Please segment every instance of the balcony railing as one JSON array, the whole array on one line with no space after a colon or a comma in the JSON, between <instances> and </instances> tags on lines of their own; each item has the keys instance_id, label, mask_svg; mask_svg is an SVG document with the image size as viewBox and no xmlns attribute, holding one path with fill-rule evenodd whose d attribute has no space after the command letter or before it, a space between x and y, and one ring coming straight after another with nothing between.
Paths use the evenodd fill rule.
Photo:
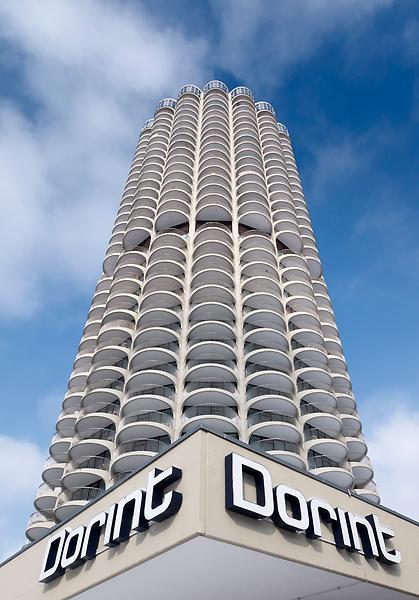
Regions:
<instances>
[{"instance_id":1,"label":"balcony railing","mask_svg":"<svg viewBox=\"0 0 419 600\"><path fill-rule=\"evenodd\" d=\"M173 399L175 395L175 391L173 386L153 386L155 387L148 388L131 390L126 394L126 398L129 399L136 396L143 396L154 395L164 397L169 399Z\"/></svg>"},{"instance_id":2,"label":"balcony railing","mask_svg":"<svg viewBox=\"0 0 419 600\"><path fill-rule=\"evenodd\" d=\"M187 418L191 418L199 416L205 416L209 415L226 417L232 419L237 417L237 412L233 408L221 405L200 405L200 406L187 407L182 415Z\"/></svg>"},{"instance_id":3,"label":"balcony railing","mask_svg":"<svg viewBox=\"0 0 419 600\"><path fill-rule=\"evenodd\" d=\"M107 414L118 415L120 411L120 404L104 404L102 405L95 405L83 408L81 411L79 416L83 416L94 413L103 413Z\"/></svg>"},{"instance_id":4,"label":"balcony railing","mask_svg":"<svg viewBox=\"0 0 419 600\"><path fill-rule=\"evenodd\" d=\"M311 427L304 430L304 440L307 441L322 439L335 439L334 437L323 431L317 428Z\"/></svg>"},{"instance_id":5,"label":"balcony railing","mask_svg":"<svg viewBox=\"0 0 419 600\"><path fill-rule=\"evenodd\" d=\"M321 468L346 468L346 461L339 462L328 457L324 455L316 453L309 453L308 458L308 465L310 469Z\"/></svg>"},{"instance_id":6,"label":"balcony railing","mask_svg":"<svg viewBox=\"0 0 419 600\"><path fill-rule=\"evenodd\" d=\"M32 513L28 520L27 527L28 528L39 523L47 523L48 519L38 511L34 511L36 512Z\"/></svg>"},{"instance_id":7,"label":"balcony railing","mask_svg":"<svg viewBox=\"0 0 419 600\"><path fill-rule=\"evenodd\" d=\"M79 469L95 469L108 470L110 465L110 460L108 457L98 456L94 456L90 457L86 457L86 460L84 460L79 463L70 463L69 467L69 471L73 471Z\"/></svg>"},{"instance_id":8,"label":"balcony railing","mask_svg":"<svg viewBox=\"0 0 419 600\"><path fill-rule=\"evenodd\" d=\"M130 452L140 451L157 453L162 451L169 447L170 443L169 441L164 441L157 439L140 439L136 440L124 442L118 446L116 453L118 455Z\"/></svg>"},{"instance_id":9,"label":"balcony railing","mask_svg":"<svg viewBox=\"0 0 419 600\"><path fill-rule=\"evenodd\" d=\"M228 391L232 393L236 392L236 387L233 383L227 382L217 381L211 380L213 381L207 381L191 382L186 385L186 392L190 392L195 390L208 388L213 389L220 389Z\"/></svg>"},{"instance_id":10,"label":"balcony railing","mask_svg":"<svg viewBox=\"0 0 419 600\"><path fill-rule=\"evenodd\" d=\"M256 397L268 395L277 396L283 396L289 399L293 400L293 396L291 393L280 390L275 390L262 386L258 386L248 385L246 395L248 400L252 399Z\"/></svg>"},{"instance_id":11,"label":"balcony railing","mask_svg":"<svg viewBox=\"0 0 419 600\"><path fill-rule=\"evenodd\" d=\"M300 446L296 443L287 441L279 439L264 439L256 441L250 441L250 446L256 449L268 452L271 451L283 451L292 452L298 454L300 453Z\"/></svg>"},{"instance_id":12,"label":"balcony railing","mask_svg":"<svg viewBox=\"0 0 419 600\"><path fill-rule=\"evenodd\" d=\"M75 441L91 440L93 439L109 441L114 441L115 437L115 430L106 428L90 428L76 433L75 437Z\"/></svg>"},{"instance_id":13,"label":"balcony railing","mask_svg":"<svg viewBox=\"0 0 419 600\"><path fill-rule=\"evenodd\" d=\"M143 422L147 422L160 423L171 427L173 419L172 416L163 412L157 411L145 411L134 415L130 415L123 418L121 422L121 426L134 423Z\"/></svg>"},{"instance_id":14,"label":"balcony railing","mask_svg":"<svg viewBox=\"0 0 419 600\"><path fill-rule=\"evenodd\" d=\"M276 421L285 423L296 424L296 420L294 417L270 411L258 411L248 415L247 422L249 427L260 423L269 422L276 422Z\"/></svg>"}]
</instances>

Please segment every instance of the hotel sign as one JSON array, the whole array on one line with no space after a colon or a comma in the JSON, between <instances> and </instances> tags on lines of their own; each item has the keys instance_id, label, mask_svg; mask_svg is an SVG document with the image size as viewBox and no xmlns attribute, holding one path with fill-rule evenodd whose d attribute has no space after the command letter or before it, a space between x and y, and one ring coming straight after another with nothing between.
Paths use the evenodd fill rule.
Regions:
<instances>
[{"instance_id":1,"label":"hotel sign","mask_svg":"<svg viewBox=\"0 0 419 600\"><path fill-rule=\"evenodd\" d=\"M168 486L181 479L182 471L176 467L172 467L164 471L155 468L148 474L147 490L137 489L114 504L107 510L101 512L91 519L86 526L82 525L72 530L66 527L49 539L39 579L43 583L47 583L62 575L68 569L73 569L83 563L96 557L100 540L103 535L102 545L106 547L113 547L127 540L134 532L147 530L153 523L163 521L178 512L182 503L182 494L176 491L165 491Z\"/></svg>"},{"instance_id":2,"label":"hotel sign","mask_svg":"<svg viewBox=\"0 0 419 600\"><path fill-rule=\"evenodd\" d=\"M335 546L339 549L360 553L369 559L374 559L389 565L400 563L401 556L399 551L387 544L395 536L391 529L381 524L376 515L360 516L331 505L323 499L315 497L306 499L301 492L285 484L273 485L271 476L267 468L260 464L232 452L225 459L225 505L227 510L255 519L271 519L279 528L296 533L303 533L309 538L322 539L322 529L328 523L333 533ZM145 531L156 522L160 522L176 514L182 505L182 493L167 488L182 478L182 470L174 466L162 471L156 467L149 472L146 489L137 489L95 516L86 524L73 529L66 527L49 538L39 578L40 582L47 583L59 577L68 569L73 569L86 562L95 558L100 544L104 547L111 547L121 544L136 532ZM245 482L254 486L254 499L250 500L245 497Z\"/></svg>"},{"instance_id":3,"label":"hotel sign","mask_svg":"<svg viewBox=\"0 0 419 600\"><path fill-rule=\"evenodd\" d=\"M257 462L245 458L232 452L225 460L226 509L256 519L270 519L280 528L296 533L303 533L309 538L317 539L322 538L322 524L330 524L333 534L335 545L338 549L361 553L368 559L375 559L387 565L400 564L401 556L398 550L387 547L388 540L394 538L394 532L389 528L381 524L378 517L374 513L364 517L331 505L323 499L314 497L307 500L301 492L284 484L273 486L271 476L267 468ZM256 493L256 502L245 499L244 484L246 474L254 484Z\"/></svg>"}]
</instances>

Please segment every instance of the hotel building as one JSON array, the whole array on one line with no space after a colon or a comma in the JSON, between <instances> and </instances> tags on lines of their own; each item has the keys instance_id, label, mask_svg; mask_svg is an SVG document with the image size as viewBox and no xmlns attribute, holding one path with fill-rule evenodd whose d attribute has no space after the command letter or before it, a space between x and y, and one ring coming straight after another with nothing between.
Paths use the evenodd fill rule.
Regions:
<instances>
[{"instance_id":1,"label":"hotel building","mask_svg":"<svg viewBox=\"0 0 419 600\"><path fill-rule=\"evenodd\" d=\"M246 86L229 91L221 81L211 81L202 89L186 84L175 99L163 99L142 129L69 381L35 502L25 535L34 543L2 568L33 570L32 563L45 558L40 582L30 583L30 597L100 599L127 592L137 586L158 599L178 583L182 563L193 581L181 597L286 599L309 598L407 598L418 589L409 564L401 571L399 551L406 561L416 524L381 507L364 436L287 128L278 121L271 103L256 101ZM123 508L116 536L118 502L137 489L145 490L130 514L130 533L122 536ZM89 520L99 513L103 549L96 554L91 548ZM313 504L319 498L323 532L317 536ZM149 479L177 467L155 491ZM168 507L158 518L152 511L166 498ZM234 585L234 577L243 580L244 590ZM392 530L395 546L385 546ZM272 497L268 480L277 485ZM51 576L55 560L64 557Z\"/></svg>"},{"instance_id":2,"label":"hotel building","mask_svg":"<svg viewBox=\"0 0 419 600\"><path fill-rule=\"evenodd\" d=\"M229 92L223 83L213 80L202 89L186 84L175 99L164 99L142 129L98 281L42 477L27 535L32 541L146 462L185 433L202 424L280 457L284 462L310 472L345 489L379 501L339 336L287 128L277 121L272 104L254 101L252 92L243 86Z\"/></svg>"}]
</instances>

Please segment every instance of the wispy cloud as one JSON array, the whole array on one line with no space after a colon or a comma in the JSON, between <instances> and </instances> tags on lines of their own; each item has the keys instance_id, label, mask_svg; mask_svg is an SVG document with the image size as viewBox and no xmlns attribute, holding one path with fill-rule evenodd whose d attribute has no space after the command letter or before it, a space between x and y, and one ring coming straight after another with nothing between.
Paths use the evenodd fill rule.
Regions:
<instances>
[{"instance_id":1,"label":"wispy cloud","mask_svg":"<svg viewBox=\"0 0 419 600\"><path fill-rule=\"evenodd\" d=\"M32 503L39 481L40 474L44 461L44 452L35 444L26 440L8 436L0 435L0 480L5 483L5 493L0 494L0 514L9 516L0 520L0 561L19 549L25 543L24 530L25 521L33 510Z\"/></svg>"},{"instance_id":2,"label":"wispy cloud","mask_svg":"<svg viewBox=\"0 0 419 600\"><path fill-rule=\"evenodd\" d=\"M217 55L217 59L224 68L252 84L257 83L274 86L286 76L289 70L314 55L334 33L342 35L351 30L357 25L363 24L380 10L391 6L393 0L336 0L332 3L328 0L295 0L282 2L249 0L213 0L212 5L221 15L221 37Z\"/></svg>"},{"instance_id":3,"label":"wispy cloud","mask_svg":"<svg viewBox=\"0 0 419 600\"><path fill-rule=\"evenodd\" d=\"M419 481L413 475L419 472L419 438L417 434L419 427L419 412L414 394L408 390L387 388L375 392L366 399L365 406L368 412L364 411L364 424L366 425L369 454L373 462L376 482L379 488L383 504L406 515L419 520L419 512L417 500L419 496Z\"/></svg>"},{"instance_id":4,"label":"wispy cloud","mask_svg":"<svg viewBox=\"0 0 419 600\"><path fill-rule=\"evenodd\" d=\"M187 39L176 29L164 29L150 18L140 5L134 10L120 3L91 0L79 4L66 0L44 2L42 12L37 2L23 0L18 3L0 3L0 41L8 42L8 52L14 53L16 64L23 76L24 93L30 101L21 108L0 101L0 172L7 174L0 182L2 209L0 234L5 251L0 255L0 277L9 283L0 290L0 305L2 316L30 316L58 285L61 294L78 295L93 284L111 227L135 139L154 102L164 95L172 94L185 81L201 80L207 72L203 62L207 46L202 40Z\"/></svg>"}]
</instances>

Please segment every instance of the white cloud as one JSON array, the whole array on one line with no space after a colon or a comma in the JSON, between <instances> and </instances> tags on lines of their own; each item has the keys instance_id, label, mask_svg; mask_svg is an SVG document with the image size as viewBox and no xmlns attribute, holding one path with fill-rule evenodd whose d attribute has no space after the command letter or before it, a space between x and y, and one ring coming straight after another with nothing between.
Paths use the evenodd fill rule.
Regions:
<instances>
[{"instance_id":1,"label":"white cloud","mask_svg":"<svg viewBox=\"0 0 419 600\"><path fill-rule=\"evenodd\" d=\"M235 73L235 75L253 83L274 84L281 80L290 68L312 56L330 36L337 33L341 35L365 24L368 19L375 15L378 11L391 5L393 0L317 0L297 0L278 2L260 2L256 0L213 0L214 9L221 12L222 34L217 57L223 67Z\"/></svg>"},{"instance_id":2,"label":"white cloud","mask_svg":"<svg viewBox=\"0 0 419 600\"><path fill-rule=\"evenodd\" d=\"M33 509L33 500L40 481L40 476L45 459L45 453L35 444L26 440L0 434L0 480L7 483L4 487L5 493L0 494L0 515L8 515L0 519L0 561L19 549L25 542L24 531L27 520Z\"/></svg>"},{"instance_id":3,"label":"white cloud","mask_svg":"<svg viewBox=\"0 0 419 600\"><path fill-rule=\"evenodd\" d=\"M384 505L414 519L419 520L419 481L417 477L419 470L419 412L414 402L414 396L407 391L386 389L375 393L366 401L365 406L370 413L364 414L364 422L367 430L366 435L369 451L375 473L375 479Z\"/></svg>"},{"instance_id":4,"label":"white cloud","mask_svg":"<svg viewBox=\"0 0 419 600\"><path fill-rule=\"evenodd\" d=\"M8 53L14 55L14 63L23 71L22 108L0 100L0 172L7 174L0 179L1 212L0 234L5 250L0 257L0 278L8 283L0 292L1 316L29 316L51 296L76 295L92 288L102 259L138 133L144 121L150 117L150 108L160 97L173 94L184 81L202 81L206 74L203 65L207 45L200 39L187 39L179 31L163 28L149 18L140 4L134 10L121 3L87 0L82 3L46 0L40 8L36 0L23 0L18 3L0 2L0 40L8 44Z\"/></svg>"}]
</instances>

